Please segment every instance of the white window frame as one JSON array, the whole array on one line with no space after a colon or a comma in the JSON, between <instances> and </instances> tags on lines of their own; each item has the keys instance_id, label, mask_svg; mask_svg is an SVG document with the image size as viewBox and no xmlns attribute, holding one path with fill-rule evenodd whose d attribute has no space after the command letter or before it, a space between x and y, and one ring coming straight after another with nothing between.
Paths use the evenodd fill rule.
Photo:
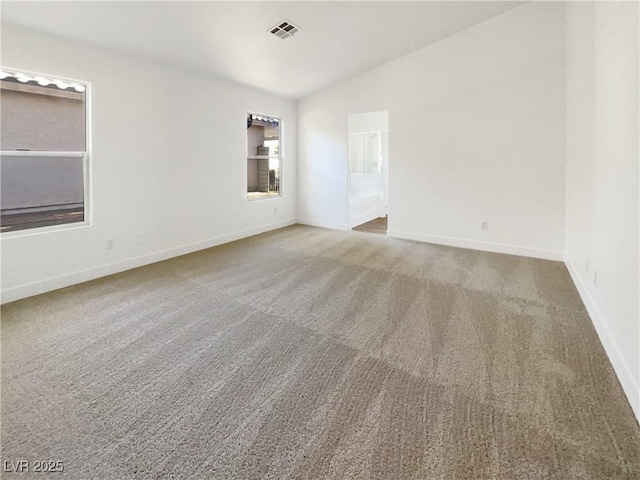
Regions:
<instances>
[{"instance_id":1,"label":"white window frame","mask_svg":"<svg viewBox=\"0 0 640 480\"><path fill-rule=\"evenodd\" d=\"M245 165L245 176L244 174L245 182L244 193L246 201L249 202L272 200L278 199L283 197L282 181L283 175L283 158L284 144L283 140L284 136L284 122L281 116L258 113L249 110L246 115L254 115L278 119L279 140L278 156L272 158L278 158L279 183L277 195L273 195L261 197L249 198L247 190L246 180L248 175L247 167ZM257 157L257 155L248 153L248 131L245 135L245 139L246 159L249 159L253 157Z\"/></svg>"},{"instance_id":2,"label":"white window frame","mask_svg":"<svg viewBox=\"0 0 640 480\"><path fill-rule=\"evenodd\" d=\"M92 194L91 169L91 83L50 73L46 74L2 65L1 69L9 72L22 73L33 77L40 76L47 78L52 78L69 83L76 83L85 87L84 95L85 117L85 151L59 151L29 150L0 150L0 156L27 157L62 157L83 158L83 196L84 218L83 222L76 222L4 232L0 232L0 238L10 238L89 227L92 225L92 206L91 202Z\"/></svg>"}]
</instances>

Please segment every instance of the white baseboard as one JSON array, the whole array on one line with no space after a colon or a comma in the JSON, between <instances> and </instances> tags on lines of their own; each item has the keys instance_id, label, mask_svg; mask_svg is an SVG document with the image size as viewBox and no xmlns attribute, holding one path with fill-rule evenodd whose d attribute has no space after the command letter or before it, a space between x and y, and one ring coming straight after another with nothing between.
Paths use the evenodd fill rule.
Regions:
<instances>
[{"instance_id":1,"label":"white baseboard","mask_svg":"<svg viewBox=\"0 0 640 480\"><path fill-rule=\"evenodd\" d=\"M296 219L290 219L224 235L209 239L173 248L88 269L16 287L3 291L1 295L1 303L3 304L88 281L176 257L237 240L295 224Z\"/></svg>"},{"instance_id":2,"label":"white baseboard","mask_svg":"<svg viewBox=\"0 0 640 480\"><path fill-rule=\"evenodd\" d=\"M449 237L427 235L409 232L394 230L388 230L387 235L393 237L455 247L465 248L496 253L501 253L557 261L564 261L564 256L562 252L510 245Z\"/></svg>"},{"instance_id":3,"label":"white baseboard","mask_svg":"<svg viewBox=\"0 0 640 480\"><path fill-rule=\"evenodd\" d=\"M589 291L570 258L566 257L565 263L572 279L581 297L607 355L611 363L630 404L638 422L640 423L640 386L637 379L635 379L610 330L607 322L599 308L597 303Z\"/></svg>"},{"instance_id":4,"label":"white baseboard","mask_svg":"<svg viewBox=\"0 0 640 480\"><path fill-rule=\"evenodd\" d=\"M297 223L310 226L325 228L336 230L346 231L349 230L348 225L321 221L313 220L312 219L298 218Z\"/></svg>"}]
</instances>

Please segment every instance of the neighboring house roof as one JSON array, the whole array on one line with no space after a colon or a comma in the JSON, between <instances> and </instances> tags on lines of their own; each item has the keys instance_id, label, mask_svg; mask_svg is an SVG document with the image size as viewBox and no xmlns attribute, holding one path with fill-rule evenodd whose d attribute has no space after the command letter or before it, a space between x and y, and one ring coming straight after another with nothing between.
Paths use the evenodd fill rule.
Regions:
<instances>
[{"instance_id":1,"label":"neighboring house roof","mask_svg":"<svg viewBox=\"0 0 640 480\"><path fill-rule=\"evenodd\" d=\"M248 114L247 119L247 127L254 125L269 127L278 127L279 123L279 119L277 118L265 116L264 115Z\"/></svg>"},{"instance_id":2,"label":"neighboring house roof","mask_svg":"<svg viewBox=\"0 0 640 480\"><path fill-rule=\"evenodd\" d=\"M42 88L57 89L82 93L86 90L86 86L79 83L69 82L63 80L47 78L39 75L33 76L19 72L10 72L3 70L0 73L0 80L5 82L28 85L37 86Z\"/></svg>"}]
</instances>

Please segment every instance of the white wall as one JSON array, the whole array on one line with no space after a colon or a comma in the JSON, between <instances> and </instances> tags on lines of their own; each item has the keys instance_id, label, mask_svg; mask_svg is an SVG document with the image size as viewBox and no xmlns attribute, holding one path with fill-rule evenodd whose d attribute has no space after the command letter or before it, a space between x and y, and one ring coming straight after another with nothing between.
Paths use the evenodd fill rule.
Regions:
<instances>
[{"instance_id":1,"label":"white wall","mask_svg":"<svg viewBox=\"0 0 640 480\"><path fill-rule=\"evenodd\" d=\"M549 258L561 259L564 246L565 180L565 12L563 3L529 3L390 63L302 100L298 103L299 181L299 221L314 225L347 229L347 118L349 114L389 109L389 166L389 234L405 238ZM489 221L489 231L482 231L480 227L482 221Z\"/></svg>"},{"instance_id":2,"label":"white wall","mask_svg":"<svg viewBox=\"0 0 640 480\"><path fill-rule=\"evenodd\" d=\"M78 282L292 223L296 217L296 116L295 103L217 79L192 74L15 26L2 25L2 62L4 66L90 82L92 87L92 162L91 226L38 234L28 233L2 239L2 294L4 302ZM246 113L256 111L282 118L283 125L282 197L250 202L246 200L247 164ZM117 247L112 250L105 250L105 238L115 238ZM138 243L140 232L145 243Z\"/></svg>"},{"instance_id":3,"label":"white wall","mask_svg":"<svg viewBox=\"0 0 640 480\"><path fill-rule=\"evenodd\" d=\"M567 199L566 262L637 417L640 419L640 364L639 201L639 113L639 3L591 2L577 2L568 4L567 56Z\"/></svg>"},{"instance_id":4,"label":"white wall","mask_svg":"<svg viewBox=\"0 0 640 480\"><path fill-rule=\"evenodd\" d=\"M380 111L378 112L370 112L356 113L349 115L347 120L348 124L348 133L358 133L379 131L388 133L388 111Z\"/></svg>"}]
</instances>

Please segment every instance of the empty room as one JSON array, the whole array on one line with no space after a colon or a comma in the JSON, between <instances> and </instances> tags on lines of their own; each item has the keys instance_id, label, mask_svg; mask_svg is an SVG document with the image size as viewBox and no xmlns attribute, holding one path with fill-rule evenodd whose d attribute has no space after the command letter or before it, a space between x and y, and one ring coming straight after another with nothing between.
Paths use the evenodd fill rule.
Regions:
<instances>
[{"instance_id":1,"label":"empty room","mask_svg":"<svg viewBox=\"0 0 640 480\"><path fill-rule=\"evenodd\" d=\"M2 1L0 66L1 440L1 478L138 479L324 479L403 480L640 479L640 5L638 1L353 1L337 2L97 1Z\"/></svg>"}]
</instances>

